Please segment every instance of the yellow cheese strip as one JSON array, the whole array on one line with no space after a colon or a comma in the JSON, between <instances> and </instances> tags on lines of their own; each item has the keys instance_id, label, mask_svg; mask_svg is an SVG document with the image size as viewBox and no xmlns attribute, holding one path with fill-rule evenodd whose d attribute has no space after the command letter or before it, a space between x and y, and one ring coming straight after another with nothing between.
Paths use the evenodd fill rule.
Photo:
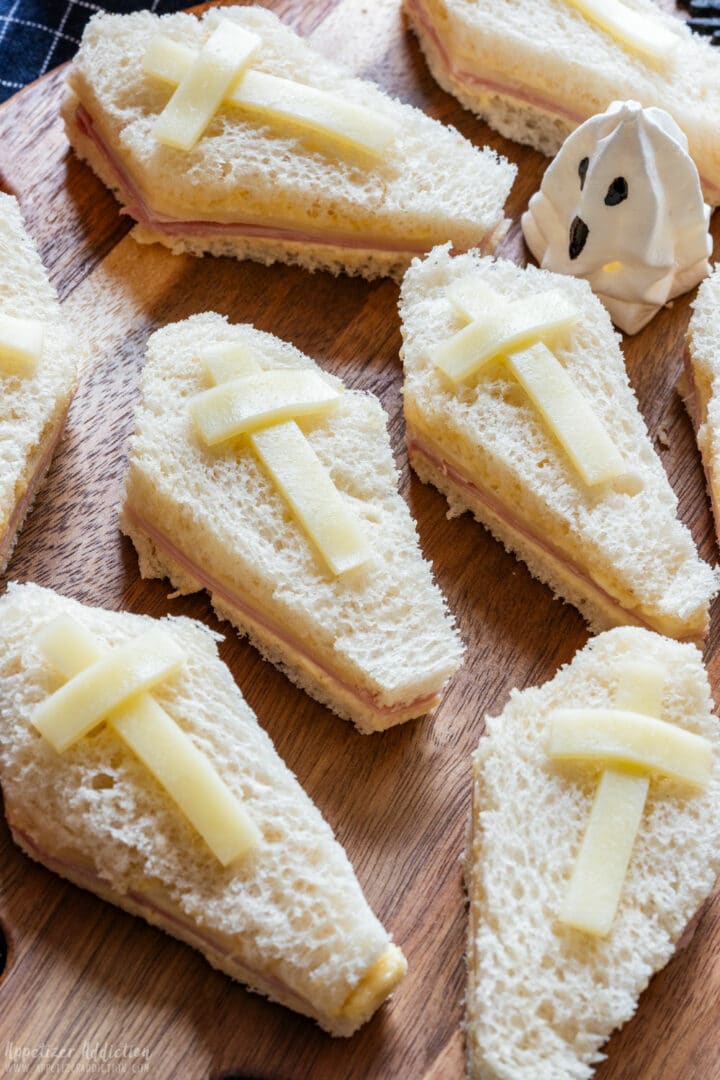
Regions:
<instances>
[{"instance_id":1,"label":"yellow cheese strip","mask_svg":"<svg viewBox=\"0 0 720 1080\"><path fill-rule=\"evenodd\" d=\"M316 372L280 369L252 374L220 384L195 396L190 403L190 411L201 438L210 446L266 426L282 423L290 418L327 415L337 407L340 393Z\"/></svg>"},{"instance_id":2,"label":"yellow cheese strip","mask_svg":"<svg viewBox=\"0 0 720 1080\"><path fill-rule=\"evenodd\" d=\"M600 936L606 936L612 927L635 840L642 817L650 778L608 768L603 772L594 799L587 828L568 889L559 913L560 921L588 933Z\"/></svg>"},{"instance_id":3,"label":"yellow cheese strip","mask_svg":"<svg viewBox=\"0 0 720 1080\"><path fill-rule=\"evenodd\" d=\"M585 398L561 363L543 344L537 344L523 350L511 353L507 358L507 366L523 387L550 429L558 439L583 481L590 486L612 481L627 473L626 466L617 448Z\"/></svg>"},{"instance_id":4,"label":"yellow cheese strip","mask_svg":"<svg viewBox=\"0 0 720 1080\"><path fill-rule=\"evenodd\" d=\"M196 55L173 95L153 127L153 136L163 144L182 150L190 150L200 138L233 84L261 44L260 37L244 30L234 22L224 20Z\"/></svg>"},{"instance_id":5,"label":"yellow cheese strip","mask_svg":"<svg viewBox=\"0 0 720 1080\"><path fill-rule=\"evenodd\" d=\"M340 575L366 562L370 554L359 522L356 516L347 506L307 439L294 421L252 434L250 442L299 522L314 543L334 575Z\"/></svg>"},{"instance_id":6,"label":"yellow cheese strip","mask_svg":"<svg viewBox=\"0 0 720 1080\"><path fill-rule=\"evenodd\" d=\"M655 20L646 13L635 10L619 0L565 0L568 4L613 37L621 46L661 63L667 61L679 43L679 36Z\"/></svg>"},{"instance_id":7,"label":"yellow cheese strip","mask_svg":"<svg viewBox=\"0 0 720 1080\"><path fill-rule=\"evenodd\" d=\"M498 314L500 309L504 309L510 303L488 285L484 275L472 274L455 280L448 288L446 294L447 298L459 314L468 321L474 321L487 318Z\"/></svg>"},{"instance_id":8,"label":"yellow cheese strip","mask_svg":"<svg viewBox=\"0 0 720 1080\"><path fill-rule=\"evenodd\" d=\"M238 343L226 343L207 347L202 350L202 361L210 381L215 385L223 383L235 378L242 378L248 375L259 373L262 369L258 361L256 351L247 345Z\"/></svg>"},{"instance_id":9,"label":"yellow cheese strip","mask_svg":"<svg viewBox=\"0 0 720 1080\"><path fill-rule=\"evenodd\" d=\"M707 740L676 725L630 711L608 708L566 708L554 710L551 719L550 757L562 760L569 759L606 762L658 773L701 788L706 787L712 768L712 748Z\"/></svg>"},{"instance_id":10,"label":"yellow cheese strip","mask_svg":"<svg viewBox=\"0 0 720 1080\"><path fill-rule=\"evenodd\" d=\"M649 777L609 767L603 774L594 799L588 825L559 916L560 921L588 933L604 936L609 933L616 914L635 840L641 821L649 785ZM661 715L665 673L660 664L650 659L631 658L627 660L622 670L615 698L616 707L651 716Z\"/></svg>"},{"instance_id":11,"label":"yellow cheese strip","mask_svg":"<svg viewBox=\"0 0 720 1080\"><path fill-rule=\"evenodd\" d=\"M552 337L572 326L579 317L578 309L561 293L553 290L506 304L499 297L493 315L476 319L450 338L433 349L430 357L433 364L441 370L457 385L477 375L485 365L495 358L524 347L541 339Z\"/></svg>"},{"instance_id":12,"label":"yellow cheese strip","mask_svg":"<svg viewBox=\"0 0 720 1080\"><path fill-rule=\"evenodd\" d=\"M44 324L40 320L15 317L0 313L0 372L12 375L28 375L33 373L42 354L44 337Z\"/></svg>"},{"instance_id":13,"label":"yellow cheese strip","mask_svg":"<svg viewBox=\"0 0 720 1080\"><path fill-rule=\"evenodd\" d=\"M157 779L223 865L228 865L259 844L261 836L255 823L206 758L160 705L149 694L142 694L130 704L112 713L107 721ZM48 625L38 638L38 646L47 658L66 678L71 679L100 660L104 655L88 632L72 618L59 618Z\"/></svg>"},{"instance_id":14,"label":"yellow cheese strip","mask_svg":"<svg viewBox=\"0 0 720 1080\"><path fill-rule=\"evenodd\" d=\"M146 690L174 674L184 662L185 656L173 638L160 629L152 629L135 640L111 651L90 668L81 672L36 707L32 717L33 724L58 752L62 752L104 720L110 712L134 695Z\"/></svg>"},{"instance_id":15,"label":"yellow cheese strip","mask_svg":"<svg viewBox=\"0 0 720 1080\"><path fill-rule=\"evenodd\" d=\"M251 69L232 85L225 97L225 103L274 122L318 134L339 144L379 158L385 153L398 131L396 123L372 110L346 101L340 96L289 80ZM179 84L193 65L196 54L193 50L160 34L150 42L144 58L143 67L146 72L171 84Z\"/></svg>"}]
</instances>

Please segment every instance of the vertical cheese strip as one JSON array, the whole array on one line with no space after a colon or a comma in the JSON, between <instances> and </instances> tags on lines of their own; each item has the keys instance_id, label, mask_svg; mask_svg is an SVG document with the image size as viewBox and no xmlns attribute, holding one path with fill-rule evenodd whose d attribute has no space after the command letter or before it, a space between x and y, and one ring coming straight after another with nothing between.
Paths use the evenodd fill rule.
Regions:
<instances>
[{"instance_id":1,"label":"vertical cheese strip","mask_svg":"<svg viewBox=\"0 0 720 1080\"><path fill-rule=\"evenodd\" d=\"M39 320L21 318L0 314L0 371L10 374L28 375L33 373L42 354L44 337L44 324Z\"/></svg>"},{"instance_id":2,"label":"vertical cheese strip","mask_svg":"<svg viewBox=\"0 0 720 1080\"><path fill-rule=\"evenodd\" d=\"M642 818L649 785L649 777L608 767L602 775L594 800L588 825L559 916L561 921L575 928L597 936L605 936L609 933L617 911L635 840ZM656 717L661 714L665 672L656 661L628 660L621 674L615 700L617 707Z\"/></svg>"},{"instance_id":3,"label":"vertical cheese strip","mask_svg":"<svg viewBox=\"0 0 720 1080\"><path fill-rule=\"evenodd\" d=\"M203 441L210 446L263 427L279 424L296 417L326 415L336 408L340 395L337 389L313 371L278 369L251 374L225 382L195 396L190 403L190 412Z\"/></svg>"},{"instance_id":4,"label":"vertical cheese strip","mask_svg":"<svg viewBox=\"0 0 720 1080\"><path fill-rule=\"evenodd\" d=\"M224 99L225 103L277 124L310 132L331 140L341 149L345 147L376 157L384 156L398 132L397 123L369 109L346 101L340 96L307 85L251 69L233 83ZM187 76L197 56L193 50L162 35L158 35L150 43L144 56L143 67L146 73L176 86Z\"/></svg>"},{"instance_id":5,"label":"vertical cheese strip","mask_svg":"<svg viewBox=\"0 0 720 1080\"><path fill-rule=\"evenodd\" d=\"M153 134L157 140L168 146L187 151L191 149L202 135L230 88L259 47L260 39L229 20L225 20L212 34L198 54L154 126Z\"/></svg>"},{"instance_id":6,"label":"vertical cheese strip","mask_svg":"<svg viewBox=\"0 0 720 1080\"><path fill-rule=\"evenodd\" d=\"M208 377L213 384L217 385L235 378L242 378L248 375L257 374L262 370L254 349L244 344L225 343L220 345L210 346L203 350L202 359Z\"/></svg>"},{"instance_id":7,"label":"vertical cheese strip","mask_svg":"<svg viewBox=\"0 0 720 1080\"><path fill-rule=\"evenodd\" d=\"M257 826L205 757L173 720L150 695L142 694L130 705L114 712L107 721L161 784L223 865L228 865L257 845L261 838ZM47 625L38 637L37 645L51 664L67 679L71 679L100 660L104 655L88 632L72 618L60 618Z\"/></svg>"},{"instance_id":8,"label":"vertical cheese strip","mask_svg":"<svg viewBox=\"0 0 720 1080\"><path fill-rule=\"evenodd\" d=\"M287 501L296 517L314 543L333 573L339 575L364 563L370 554L358 520L348 509L326 470L303 434L293 421L253 434L250 438L251 443L276 485Z\"/></svg>"},{"instance_id":9,"label":"vertical cheese strip","mask_svg":"<svg viewBox=\"0 0 720 1080\"><path fill-rule=\"evenodd\" d=\"M74 676L62 687L36 707L32 717L33 725L61 753L106 718L107 714L131 697L166 679L175 673L186 659L174 639L161 630L155 629L105 655L89 668Z\"/></svg>"},{"instance_id":10,"label":"vertical cheese strip","mask_svg":"<svg viewBox=\"0 0 720 1080\"><path fill-rule=\"evenodd\" d=\"M664 64L669 59L679 42L679 37L668 28L656 21L646 13L635 10L620 0L565 0L568 4L578 10L583 16L609 34L622 46L645 57Z\"/></svg>"},{"instance_id":11,"label":"vertical cheese strip","mask_svg":"<svg viewBox=\"0 0 720 1080\"><path fill-rule=\"evenodd\" d=\"M580 312L561 293L551 290L523 300L506 303L499 298L491 314L478 317L448 340L437 345L431 353L431 361L457 385L477 375L491 360L568 329L577 321ZM488 299L484 294L481 301L484 309Z\"/></svg>"},{"instance_id":12,"label":"vertical cheese strip","mask_svg":"<svg viewBox=\"0 0 720 1080\"><path fill-rule=\"evenodd\" d=\"M507 366L523 387L551 431L561 444L583 481L590 487L609 482L627 474L625 464L616 446L584 397L560 362L543 344L536 344L524 350L512 353L507 358Z\"/></svg>"}]
</instances>

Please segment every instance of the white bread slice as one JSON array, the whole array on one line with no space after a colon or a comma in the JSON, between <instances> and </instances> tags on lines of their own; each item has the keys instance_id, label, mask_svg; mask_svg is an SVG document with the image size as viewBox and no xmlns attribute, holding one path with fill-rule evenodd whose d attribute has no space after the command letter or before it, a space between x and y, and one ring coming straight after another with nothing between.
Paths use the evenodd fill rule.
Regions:
<instances>
[{"instance_id":1,"label":"white bread slice","mask_svg":"<svg viewBox=\"0 0 720 1080\"><path fill-rule=\"evenodd\" d=\"M0 313L14 317L43 320L44 326L43 354L33 374L11 375L0 370L0 573L4 572L13 550L19 530L51 462L76 385L80 349L66 320L35 245L26 231L18 204L14 197L0 193Z\"/></svg>"},{"instance_id":2,"label":"white bread slice","mask_svg":"<svg viewBox=\"0 0 720 1080\"><path fill-rule=\"evenodd\" d=\"M565 0L483 0L483 4L461 0L403 0L404 9L437 82L503 135L554 157L568 134L588 118L605 110L611 101L631 99L668 110L689 139L690 152L699 170L706 201L715 206L720 202L720 57L707 39L691 33L683 23L650 0L622 0L629 7L642 13L644 19L667 26L679 37L668 66L656 65L627 50Z\"/></svg>"},{"instance_id":3,"label":"white bread slice","mask_svg":"<svg viewBox=\"0 0 720 1080\"><path fill-rule=\"evenodd\" d=\"M608 314L585 281L470 253L452 258L446 246L413 263L403 282L400 301L403 340L404 402L410 462L419 476L446 494L452 515L469 509L503 544L525 561L532 573L580 610L595 630L623 623L644 625L675 637L701 640L707 627L709 602L716 590L715 574L699 557L688 530L676 519L677 501L641 417ZM500 362L469 386L455 390L428 358L433 345L451 336L461 325L446 295L449 284L478 271L494 290L510 300L557 288L583 313L566 342L552 347L643 486L635 495L608 487L596 493L582 483L566 455L520 387Z\"/></svg>"},{"instance_id":4,"label":"white bread slice","mask_svg":"<svg viewBox=\"0 0 720 1080\"><path fill-rule=\"evenodd\" d=\"M184 13L159 17L147 11L124 16L96 15L89 23L69 75L70 92L63 109L69 141L140 223L132 233L139 242L161 242L177 253L232 255L268 263L278 260L369 277L401 274L413 255L449 238L460 249L482 245L491 251L506 228L502 210L517 170L490 150L477 150L456 131L389 97L372 84L354 78L316 52L270 12L257 6L212 8L200 19ZM325 151L277 125L259 122L223 106L192 151L182 152L157 143L150 130L169 98L168 86L144 74L141 63L148 42L160 31L197 50L221 20L230 19L260 35L264 44L252 63L253 68L329 91L397 122L400 129L387 157L374 164ZM233 235L228 225L252 225L255 235ZM263 226L285 229L285 236L263 236ZM203 231L203 222L224 223L217 227Z\"/></svg>"},{"instance_id":5,"label":"white bread slice","mask_svg":"<svg viewBox=\"0 0 720 1080\"><path fill-rule=\"evenodd\" d=\"M297 684L365 732L380 730L427 712L437 702L444 683L461 664L462 647L428 563L422 557L414 522L397 489L398 476L391 452L384 411L373 394L346 390L332 416L301 422L302 429L345 500L358 515L373 557L367 564L337 578L329 574L248 443L237 442L209 450L196 436L187 407L188 400L207 386L204 369L197 357L210 345L242 341L254 348L262 367L312 369L336 386L343 385L290 345L249 325L230 325L221 315L206 313L163 328L149 338L120 523L137 548L143 577L168 577L181 593L208 587L217 614L228 619Z\"/></svg>"},{"instance_id":6,"label":"white bread slice","mask_svg":"<svg viewBox=\"0 0 720 1080\"><path fill-rule=\"evenodd\" d=\"M11 585L0 601L0 771L6 815L16 842L31 856L77 884L142 917L202 951L210 963L268 997L313 1018L331 1034L347 1036L368 1019L405 974L405 960L369 908L346 855L325 820L277 754L217 653L217 636L195 620L168 617L159 623L185 650L187 659L178 675L153 689L153 696L198 747L253 818L262 835L259 845L241 860L224 869L158 783L107 724L59 755L29 722L34 707L60 684L34 642L37 632L57 615L70 615L106 647L117 647L159 624L151 617L91 608L33 584Z\"/></svg>"},{"instance_id":7,"label":"white bread slice","mask_svg":"<svg viewBox=\"0 0 720 1080\"><path fill-rule=\"evenodd\" d=\"M614 1028L629 1020L652 974L668 963L685 927L712 888L720 866L720 772L716 763L708 788L692 796L669 780L653 777L611 933L605 938L592 938L555 920L568 884L596 790L600 769L553 766L547 759L550 712L559 707L612 707L623 664L630 658L657 660L667 672L661 717L711 741L716 758L720 748L720 730L713 714L707 675L698 649L637 628L616 628L590 641L551 681L540 687L514 692L500 717L487 717L487 732L473 757L473 806L466 861L466 877L470 906L466 1040L469 1077L485 1080L585 1080L604 1056L597 1052Z\"/></svg>"},{"instance_id":8,"label":"white bread slice","mask_svg":"<svg viewBox=\"0 0 720 1080\"><path fill-rule=\"evenodd\" d=\"M713 511L716 533L720 536L720 441L720 269L716 266L711 276L702 282L692 305L693 311L687 330L683 387L683 396L695 428Z\"/></svg>"}]
</instances>

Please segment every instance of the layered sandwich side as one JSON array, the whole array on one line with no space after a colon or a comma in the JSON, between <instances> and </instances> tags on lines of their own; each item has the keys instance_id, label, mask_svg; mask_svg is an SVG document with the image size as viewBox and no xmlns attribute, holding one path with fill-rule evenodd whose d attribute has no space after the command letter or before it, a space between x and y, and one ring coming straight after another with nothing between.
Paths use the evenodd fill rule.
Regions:
<instances>
[{"instance_id":1,"label":"layered sandwich side","mask_svg":"<svg viewBox=\"0 0 720 1080\"><path fill-rule=\"evenodd\" d=\"M398 274L417 253L450 236L459 249L481 244L491 251L504 230L503 206L515 176L515 168L489 150L478 151L455 131L386 96L376 86L351 77L317 53L266 10L248 7L209 11L202 21L184 14L160 18L147 12L128 16L102 16L91 21L69 77L70 92L63 108L68 136L74 147L114 192L137 223L135 238L147 242L158 240L177 252L185 250L298 262L311 269L319 267L365 274ZM335 94L396 125L397 133L383 157L371 161L297 134L290 126L259 120L224 105L192 151L182 151L159 144L150 132L169 98L168 85L146 74L142 65L147 42L161 32L187 47L198 49L223 18L262 36L262 48L252 68Z\"/></svg>"},{"instance_id":2,"label":"layered sandwich side","mask_svg":"<svg viewBox=\"0 0 720 1080\"><path fill-rule=\"evenodd\" d=\"M720 480L720 313L720 273L716 268L711 277L701 284L694 302L686 337L684 397L686 405L695 429L714 517L716 532L720 529L720 492L717 487Z\"/></svg>"},{"instance_id":3,"label":"layered sandwich side","mask_svg":"<svg viewBox=\"0 0 720 1080\"><path fill-rule=\"evenodd\" d=\"M555 155L569 133L586 119L605 110L612 99L632 99L668 110L689 138L690 151L700 171L705 197L713 205L720 203L720 156L717 151L717 91L720 59L708 41L689 32L681 22L648 0L639 0L631 6L678 36L678 46L667 65L653 62L621 46L612 35L600 29L564 0L533 0L533 4L492 0L481 7L466 0L404 0L403 7L433 74L440 85L506 137L532 146L551 157Z\"/></svg>"},{"instance_id":4,"label":"layered sandwich side","mask_svg":"<svg viewBox=\"0 0 720 1080\"><path fill-rule=\"evenodd\" d=\"M713 887L720 866L718 820L720 784L716 768L703 792L690 791L671 779L653 777L610 934L598 938L564 924L558 916L599 783L600 767L575 770L547 759L552 712L568 707L611 708L626 662L657 662L665 672L662 719L704 737L717 755L720 744L708 683L698 650L636 628L618 628L598 636L545 686L514 693L500 716L487 718L487 732L473 758L473 808L466 860L466 876L470 906L466 1032L468 1074L471 1078L581 1080L589 1078L604 1055L599 1050L612 1031L630 1018L652 974L667 964L693 916Z\"/></svg>"},{"instance_id":5,"label":"layered sandwich side","mask_svg":"<svg viewBox=\"0 0 720 1080\"><path fill-rule=\"evenodd\" d=\"M404 279L400 304L403 337L404 403L410 460L416 471L446 494L455 513L468 509L527 564L531 572L577 606L596 630L623 623L645 626L682 639L702 639L707 624L709 603L717 587L712 569L700 560L687 528L676 519L677 502L638 410L610 319L585 282L468 254L452 259L445 247L414 263ZM460 324L446 295L450 284L480 272L485 282L509 300L560 287L582 314L568 341L553 347L557 356L598 417L625 461L631 465L637 490L623 490L607 485L593 491L581 481L562 448L524 391L499 361L469 385L454 389L429 359L433 346L456 333Z\"/></svg>"},{"instance_id":6,"label":"layered sandwich side","mask_svg":"<svg viewBox=\"0 0 720 1080\"><path fill-rule=\"evenodd\" d=\"M421 555L414 522L397 489L398 478L390 448L384 411L370 394L345 391L333 416L302 424L303 433L360 522L372 555L366 564L338 577L330 575L250 446L237 440L223 449L203 447L192 427L187 402L206 386L198 356L204 346L240 343L251 345L267 368L321 370L291 346L248 326L231 326L218 315L205 314L165 328L149 340L120 524L132 538L140 555L143 576L169 575L178 590L208 589L218 613L228 618L299 685L364 731L379 730L430 711L462 657L462 647L430 568ZM334 387L340 382L324 375Z\"/></svg>"},{"instance_id":7,"label":"layered sandwich side","mask_svg":"<svg viewBox=\"0 0 720 1080\"><path fill-rule=\"evenodd\" d=\"M265 995L311 1017L333 1034L348 1035L369 1018L405 972L404 958L370 910L346 856L326 822L278 756L217 654L216 636L192 620L152 618L90 609L35 585L13 586L2 600L4 646L0 672L0 772L7 815L16 840L28 854L60 874L197 947L216 966ZM58 686L37 645L37 633L55 617L69 615L106 647L118 647L158 624L185 652L182 670L152 692L155 699L198 747L259 827L260 841L240 860L223 867L146 767L108 724L59 755L31 725L34 707Z\"/></svg>"},{"instance_id":8,"label":"layered sandwich side","mask_svg":"<svg viewBox=\"0 0 720 1080\"><path fill-rule=\"evenodd\" d=\"M0 314L18 319L36 319L43 327L42 354L34 372L22 374L0 370L2 386L2 406L0 410L0 567L4 569L11 556L18 532L52 460L76 386L80 347L62 313L56 293L49 281L36 248L28 235L16 199L0 193Z\"/></svg>"}]
</instances>

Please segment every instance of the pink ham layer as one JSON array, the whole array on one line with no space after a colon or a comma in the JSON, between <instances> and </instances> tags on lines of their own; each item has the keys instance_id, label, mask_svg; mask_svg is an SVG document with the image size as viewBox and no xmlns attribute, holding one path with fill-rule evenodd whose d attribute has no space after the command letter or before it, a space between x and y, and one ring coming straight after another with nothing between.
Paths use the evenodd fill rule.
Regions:
<instances>
[{"instance_id":1,"label":"pink ham layer","mask_svg":"<svg viewBox=\"0 0 720 1080\"><path fill-rule=\"evenodd\" d=\"M431 40L440 61L450 79L467 88L469 93L484 91L525 103L542 111L568 121L577 126L589 118L588 115L573 110L533 89L497 79L491 79L463 68L454 62L447 47L434 26L429 15L419 0L406 0L405 6L421 29L423 34ZM711 197L714 205L720 204L720 187L701 176L701 184L707 195Z\"/></svg>"},{"instance_id":2,"label":"pink ham layer","mask_svg":"<svg viewBox=\"0 0 720 1080\"><path fill-rule=\"evenodd\" d=\"M137 185L118 157L104 139L86 108L80 103L76 111L76 121L81 132L91 140L111 171L120 190L124 204L123 211L139 223L161 234L184 236L228 236L234 238L260 238L282 242L327 246L352 250L413 255L425 253L432 244L415 241L393 241L386 238L318 230L312 231L299 230L289 227L231 221L182 220L155 212L145 199ZM500 223L500 219L487 235L492 236ZM480 250L484 250L484 243L479 243Z\"/></svg>"},{"instance_id":3,"label":"pink ham layer","mask_svg":"<svg viewBox=\"0 0 720 1080\"><path fill-rule=\"evenodd\" d=\"M317 1011L311 1003L298 994L277 977L265 972L255 972L246 965L245 961L230 950L218 945L211 935L204 933L193 923L179 917L175 912L157 904L140 892L129 890L127 896L133 905L152 923L154 918L166 925L168 933L174 934L201 952L208 949L230 965L238 964L246 974L246 978L238 980L251 982L254 977L258 984L266 986L285 998L289 1006L302 1012L317 1016ZM73 862L50 854L40 847L30 835L13 824L8 813L8 821L15 842L30 855L49 869L103 898L110 891L117 899L117 903L122 907L122 894L116 894L111 884L84 864Z\"/></svg>"},{"instance_id":4,"label":"pink ham layer","mask_svg":"<svg viewBox=\"0 0 720 1080\"><path fill-rule=\"evenodd\" d=\"M697 391L689 348L686 346L684 353L684 370L687 393L682 395L687 410L697 436L699 429L705 418L702 415L701 405ZM706 486L710 500L717 534L720 538L720 512L715 495L713 480L712 465L701 451L701 458L706 481Z\"/></svg>"},{"instance_id":5,"label":"pink ham layer","mask_svg":"<svg viewBox=\"0 0 720 1080\"><path fill-rule=\"evenodd\" d=\"M28 509L47 471L63 430L67 414L66 410L48 447L38 463L24 494L16 504L10 517L6 530L0 542L0 565L2 565L13 542L14 536Z\"/></svg>"},{"instance_id":6,"label":"pink ham layer","mask_svg":"<svg viewBox=\"0 0 720 1080\"><path fill-rule=\"evenodd\" d=\"M310 652L306 646L271 617L255 608L239 595L210 575L174 544L161 532L133 508L126 504L123 512L139 530L150 538L155 546L164 552L196 581L230 608L262 627L267 634L276 639L291 652L298 655L313 667L319 669L325 678L357 701L364 710L370 711L383 720L394 715L417 709L416 716L421 715L439 702L439 691L434 691L410 701L393 706L379 706L369 693L345 681Z\"/></svg>"},{"instance_id":7,"label":"pink ham layer","mask_svg":"<svg viewBox=\"0 0 720 1080\"><path fill-rule=\"evenodd\" d=\"M616 613L618 625L634 624L650 630L656 629L635 612L628 611L610 594L589 576L581 567L526 526L522 520L508 511L507 507L493 496L479 488L444 459L438 449L428 440L408 426L407 431L408 455L419 454L426 458L434 468L442 472L459 488L467 492L470 498L499 519L508 529L539 549L589 589L591 596L595 594ZM691 636L677 640L696 642L696 638Z\"/></svg>"}]
</instances>

